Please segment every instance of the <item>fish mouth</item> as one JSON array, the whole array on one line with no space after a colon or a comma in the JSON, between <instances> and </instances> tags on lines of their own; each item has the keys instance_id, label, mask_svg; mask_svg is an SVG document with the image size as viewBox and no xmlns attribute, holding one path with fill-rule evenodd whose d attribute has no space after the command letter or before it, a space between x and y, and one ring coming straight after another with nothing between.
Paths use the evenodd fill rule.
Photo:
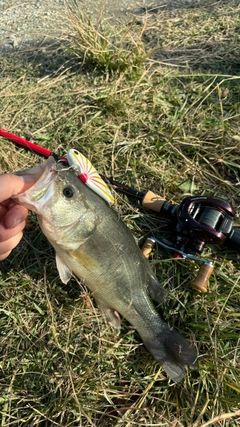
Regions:
<instances>
[{"instance_id":1,"label":"fish mouth","mask_svg":"<svg viewBox=\"0 0 240 427\"><path fill-rule=\"evenodd\" d=\"M57 167L57 163L53 156L50 156L46 161L32 168L21 171L17 171L14 175L23 176L30 176L35 182L29 189L24 192L12 197L15 202L20 204L25 207L38 213L42 206L44 201L42 200L47 190L51 183L56 177L59 171Z\"/></svg>"}]
</instances>

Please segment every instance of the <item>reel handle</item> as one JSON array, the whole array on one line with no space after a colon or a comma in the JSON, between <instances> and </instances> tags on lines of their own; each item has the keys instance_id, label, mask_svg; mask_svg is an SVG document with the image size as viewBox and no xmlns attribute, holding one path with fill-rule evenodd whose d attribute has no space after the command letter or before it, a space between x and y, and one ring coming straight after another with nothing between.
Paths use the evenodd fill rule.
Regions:
<instances>
[{"instance_id":1,"label":"reel handle","mask_svg":"<svg viewBox=\"0 0 240 427\"><path fill-rule=\"evenodd\" d=\"M152 238L147 238L144 243L141 249L142 252L146 259L149 259L149 257L155 245L155 240Z\"/></svg>"},{"instance_id":2,"label":"reel handle","mask_svg":"<svg viewBox=\"0 0 240 427\"><path fill-rule=\"evenodd\" d=\"M213 265L210 261L210 263L207 264L207 263L202 264L202 265L199 270L198 275L190 284L193 289L202 293L206 293L208 288L208 282L211 275L213 271Z\"/></svg>"}]
</instances>

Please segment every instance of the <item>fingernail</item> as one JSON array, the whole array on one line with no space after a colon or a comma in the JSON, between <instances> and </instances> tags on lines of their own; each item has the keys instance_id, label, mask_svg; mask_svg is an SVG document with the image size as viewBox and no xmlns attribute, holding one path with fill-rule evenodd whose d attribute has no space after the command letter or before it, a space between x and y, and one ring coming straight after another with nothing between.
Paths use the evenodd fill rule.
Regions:
<instances>
[{"instance_id":1,"label":"fingernail","mask_svg":"<svg viewBox=\"0 0 240 427\"><path fill-rule=\"evenodd\" d=\"M19 217L21 218L17 218L10 226L7 227L10 229L12 229L16 227L20 224L25 221L25 218Z\"/></svg>"},{"instance_id":2,"label":"fingernail","mask_svg":"<svg viewBox=\"0 0 240 427\"><path fill-rule=\"evenodd\" d=\"M19 174L20 179L21 178L25 185L33 185L34 183L35 182L33 177L29 175L24 175L20 176Z\"/></svg>"}]
</instances>

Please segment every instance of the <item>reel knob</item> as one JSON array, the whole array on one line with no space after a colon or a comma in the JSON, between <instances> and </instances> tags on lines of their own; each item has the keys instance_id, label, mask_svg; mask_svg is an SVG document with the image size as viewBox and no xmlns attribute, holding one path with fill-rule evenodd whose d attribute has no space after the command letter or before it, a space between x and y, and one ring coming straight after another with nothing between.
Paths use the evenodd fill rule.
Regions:
<instances>
[{"instance_id":1,"label":"reel knob","mask_svg":"<svg viewBox=\"0 0 240 427\"><path fill-rule=\"evenodd\" d=\"M202 293L206 293L207 292L208 284L209 279L213 271L213 263L211 262L202 264L199 270L198 275L190 284L193 289Z\"/></svg>"}]
</instances>

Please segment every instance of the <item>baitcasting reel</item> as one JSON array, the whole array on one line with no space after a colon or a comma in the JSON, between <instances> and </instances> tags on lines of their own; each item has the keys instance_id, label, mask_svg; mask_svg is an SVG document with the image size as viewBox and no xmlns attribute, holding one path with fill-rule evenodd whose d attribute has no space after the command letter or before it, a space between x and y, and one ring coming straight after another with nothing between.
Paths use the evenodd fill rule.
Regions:
<instances>
[{"instance_id":1,"label":"baitcasting reel","mask_svg":"<svg viewBox=\"0 0 240 427\"><path fill-rule=\"evenodd\" d=\"M220 245L225 244L235 249L240 250L240 231L233 229L233 221L235 214L231 205L223 199L210 197L188 197L183 200L180 205L174 205L169 203L157 196L151 192L147 192L142 201L143 206L151 209L174 219L176 235L174 242L170 242L165 239L161 241L153 238L147 239L144 245L143 251L148 256L155 242L165 248L174 252L174 257L187 258L203 263L196 278L191 282L191 286L195 289L203 293L207 292L208 281L213 271L213 263L198 256L200 255L207 244L216 244Z\"/></svg>"}]
</instances>

